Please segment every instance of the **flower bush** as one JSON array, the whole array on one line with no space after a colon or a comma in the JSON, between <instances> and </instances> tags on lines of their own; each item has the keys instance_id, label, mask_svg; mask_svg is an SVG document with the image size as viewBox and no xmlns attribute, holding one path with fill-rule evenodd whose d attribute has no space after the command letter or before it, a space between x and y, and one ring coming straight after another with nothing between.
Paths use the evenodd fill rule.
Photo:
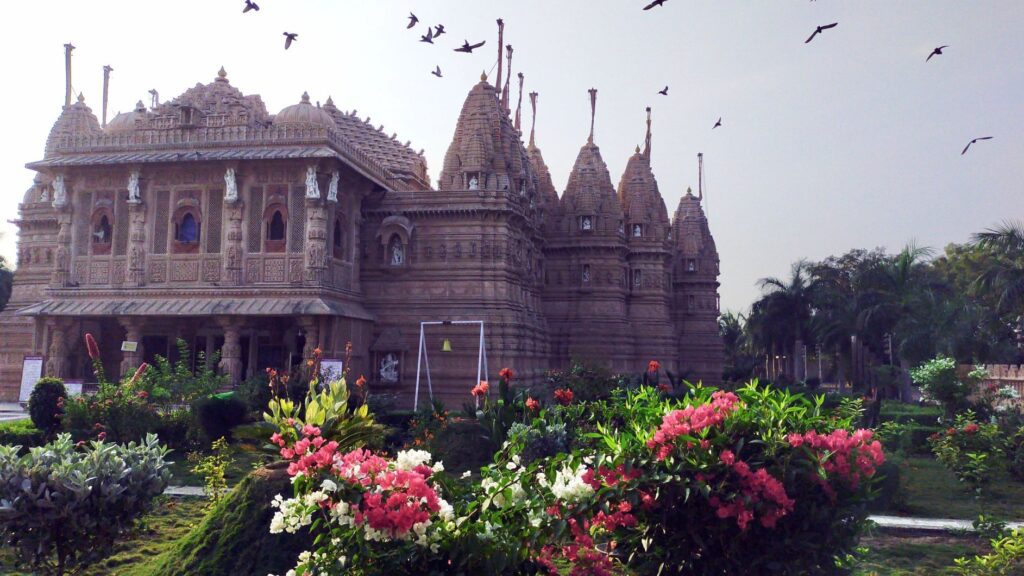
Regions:
<instances>
[{"instance_id":1,"label":"flower bush","mask_svg":"<svg viewBox=\"0 0 1024 576\"><path fill-rule=\"evenodd\" d=\"M25 455L18 456L19 446L0 446L0 525L5 543L15 550L20 563L42 574L65 574L107 554L118 537L130 528L134 521L150 509L153 499L166 489L170 475L165 458L167 449L159 445L155 435L148 435L143 442L120 445L99 441L91 443L78 450L69 435L61 434L50 444L33 448Z\"/></svg>"},{"instance_id":2,"label":"flower bush","mask_svg":"<svg viewBox=\"0 0 1024 576\"><path fill-rule=\"evenodd\" d=\"M959 410L967 407L967 400L972 390L972 385L960 379L957 373L957 361L953 358L940 355L935 358L927 361L918 367L910 370L912 381L919 386L926 396L936 401L942 405L947 415L951 417Z\"/></svg>"},{"instance_id":3,"label":"flower bush","mask_svg":"<svg viewBox=\"0 0 1024 576\"><path fill-rule=\"evenodd\" d=\"M979 423L973 411L967 411L956 416L955 423L944 432L934 433L929 439L929 443L936 458L956 475L959 480L977 494L980 494L984 486L990 481L992 470L1002 462L1004 440L996 423Z\"/></svg>"},{"instance_id":4,"label":"flower bush","mask_svg":"<svg viewBox=\"0 0 1024 576\"><path fill-rule=\"evenodd\" d=\"M517 426L476 481L450 478L428 452L415 450L388 455L330 447L336 437L314 426L292 435L293 427L284 427L274 438L294 477L294 496L276 499L277 512L271 530L286 532L309 526L316 534L315 549L301 554L295 574L569 574L573 575L770 573L775 574L833 574L853 550L884 454L869 430L851 430L859 412L857 404L845 404L835 410L823 409L823 402L752 384L733 392L693 386L682 399L671 398L650 387L615 391L607 401L569 403L533 411L529 424ZM563 437L567 449L551 454L530 447L540 438Z\"/></svg>"}]
</instances>

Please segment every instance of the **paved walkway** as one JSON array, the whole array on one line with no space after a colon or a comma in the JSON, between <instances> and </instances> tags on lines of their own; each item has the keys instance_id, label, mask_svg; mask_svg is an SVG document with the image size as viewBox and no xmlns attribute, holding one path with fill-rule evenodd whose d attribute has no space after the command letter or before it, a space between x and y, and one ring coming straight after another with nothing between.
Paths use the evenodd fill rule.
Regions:
<instances>
[{"instance_id":1,"label":"paved walkway","mask_svg":"<svg viewBox=\"0 0 1024 576\"><path fill-rule=\"evenodd\" d=\"M880 528L887 529L926 531L973 531L972 520L899 517L886 515L873 515L868 518L876 523ZM202 487L186 486L170 486L165 490L164 495L175 497L203 497L203 491ZM1024 527L1024 522L1007 522L1007 528L1012 529Z\"/></svg>"},{"instance_id":2,"label":"paved walkway","mask_svg":"<svg viewBox=\"0 0 1024 576\"><path fill-rule=\"evenodd\" d=\"M0 422L16 420L28 418L28 413L23 410L19 403L2 402L4 403L0 403Z\"/></svg>"}]
</instances>

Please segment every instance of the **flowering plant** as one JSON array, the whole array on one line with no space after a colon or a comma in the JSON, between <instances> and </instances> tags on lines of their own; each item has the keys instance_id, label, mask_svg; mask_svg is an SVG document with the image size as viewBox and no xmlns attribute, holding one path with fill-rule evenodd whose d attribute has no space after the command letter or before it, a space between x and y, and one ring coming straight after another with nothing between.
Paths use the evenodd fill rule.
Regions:
<instances>
[{"instance_id":1,"label":"flowering plant","mask_svg":"<svg viewBox=\"0 0 1024 576\"><path fill-rule=\"evenodd\" d=\"M977 494L980 494L984 486L990 481L991 471L1001 460L1004 454L1003 447L1005 443L997 424L979 422L972 410L957 415L953 425L943 432L938 432L929 437L928 441L936 458L956 475L959 480Z\"/></svg>"}]
</instances>

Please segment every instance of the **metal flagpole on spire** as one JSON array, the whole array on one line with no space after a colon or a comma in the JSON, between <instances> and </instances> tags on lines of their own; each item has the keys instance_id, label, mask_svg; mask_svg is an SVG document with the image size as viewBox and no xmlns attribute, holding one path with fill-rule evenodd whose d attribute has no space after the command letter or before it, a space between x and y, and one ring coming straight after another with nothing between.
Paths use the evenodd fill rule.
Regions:
<instances>
[{"instance_id":1,"label":"metal flagpole on spire","mask_svg":"<svg viewBox=\"0 0 1024 576\"><path fill-rule=\"evenodd\" d=\"M538 92L530 92L529 95L532 110L531 127L529 143L531 147L535 147L535 137L534 139L536 117L537 103Z\"/></svg>"},{"instance_id":2,"label":"metal flagpole on spire","mask_svg":"<svg viewBox=\"0 0 1024 576\"><path fill-rule=\"evenodd\" d=\"M646 123L646 131L643 155L648 164L650 163L651 147L651 127L652 123L651 116L651 107L647 106L646 109L647 116Z\"/></svg>"},{"instance_id":3,"label":"metal flagpole on spire","mask_svg":"<svg viewBox=\"0 0 1024 576\"><path fill-rule=\"evenodd\" d=\"M512 74L512 64L513 48L511 44L506 46L507 54L507 67L505 83L502 89L502 96L501 101L503 109L506 114L510 112L509 101L509 96L510 82Z\"/></svg>"},{"instance_id":4,"label":"metal flagpole on spire","mask_svg":"<svg viewBox=\"0 0 1024 576\"><path fill-rule=\"evenodd\" d=\"M495 86L496 90L500 92L502 88L503 62L503 36L504 24L503 19L499 18L496 20L498 27L498 69Z\"/></svg>"},{"instance_id":5,"label":"metal flagpole on spire","mask_svg":"<svg viewBox=\"0 0 1024 576\"><path fill-rule=\"evenodd\" d=\"M515 113L514 124L515 129L521 134L521 111L524 80L524 73L518 73L519 84L517 108Z\"/></svg>"},{"instance_id":6,"label":"metal flagpole on spire","mask_svg":"<svg viewBox=\"0 0 1024 576\"><path fill-rule=\"evenodd\" d=\"M106 127L107 122L108 104L108 100L109 82L110 74L113 70L112 66L106 65L103 68L103 90L102 113L102 126Z\"/></svg>"},{"instance_id":7,"label":"metal flagpole on spire","mask_svg":"<svg viewBox=\"0 0 1024 576\"><path fill-rule=\"evenodd\" d=\"M72 86L71 63L71 54L75 47L70 43L64 44L65 52L66 83L65 86L65 108L71 105Z\"/></svg>"},{"instance_id":8,"label":"metal flagpole on spire","mask_svg":"<svg viewBox=\"0 0 1024 576\"><path fill-rule=\"evenodd\" d=\"M591 108L591 120L590 133L588 139L588 143L591 144L593 143L594 128L594 124L596 112L596 105L597 89L593 88L588 90L590 96Z\"/></svg>"}]
</instances>

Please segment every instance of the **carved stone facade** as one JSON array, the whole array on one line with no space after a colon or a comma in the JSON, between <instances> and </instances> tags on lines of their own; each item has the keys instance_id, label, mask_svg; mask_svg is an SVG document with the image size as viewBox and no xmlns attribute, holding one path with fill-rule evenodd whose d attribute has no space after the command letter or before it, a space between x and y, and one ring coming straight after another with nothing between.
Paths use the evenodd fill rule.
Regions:
<instances>
[{"instance_id":1,"label":"carved stone facade","mask_svg":"<svg viewBox=\"0 0 1024 576\"><path fill-rule=\"evenodd\" d=\"M23 355L44 354L47 373L88 380L92 374L80 340L89 331L100 341L107 374L127 374L154 355L175 356L177 338L208 355L219 354L218 367L236 383L269 367L300 369L315 347L329 359L343 359L351 342L351 370L411 403L421 321L484 320L491 379L502 366L514 367L523 383L541 383L545 372L576 357L598 359L618 371L640 372L650 359L713 382L721 378L721 344L717 337L717 254L698 201L685 198L671 226L651 169L649 144L631 158L617 192L592 135L580 152L561 200L532 133L527 147L498 91L484 78L469 91L435 190L429 182L424 157L351 112L312 104L308 96L272 116L257 95L245 95L231 85L223 68L211 83L197 85L171 101L117 116L103 130L82 100L65 108L51 131L43 159L28 165L39 173L20 206L18 264L11 303L0 316L7 347L0 354L0 397L16 397ZM426 331L435 395L455 406L467 399L477 374L479 328L444 324ZM136 343L135 351L120 352L124 341ZM440 352L446 338L453 351Z\"/></svg>"}]
</instances>

